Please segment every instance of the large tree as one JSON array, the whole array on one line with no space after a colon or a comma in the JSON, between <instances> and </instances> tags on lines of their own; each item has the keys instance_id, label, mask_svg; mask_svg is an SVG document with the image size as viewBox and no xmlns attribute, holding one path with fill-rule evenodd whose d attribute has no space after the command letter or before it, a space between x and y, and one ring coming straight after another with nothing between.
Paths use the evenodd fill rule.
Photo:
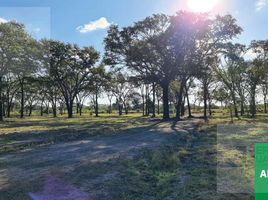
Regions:
<instances>
[{"instance_id":1,"label":"large tree","mask_svg":"<svg viewBox=\"0 0 268 200\"><path fill-rule=\"evenodd\" d=\"M245 64L244 59L243 57L246 49L244 45L239 44L237 44L228 43L224 45L223 53L223 56L221 57L220 64L216 64L212 65L212 67L218 77L228 89L230 93L230 96L232 100L232 104L234 108L235 116L236 117L240 117L238 116L237 99L237 94L239 94L242 106L241 106L243 110L243 108L244 100L245 102L243 89L241 86L241 76L245 75Z\"/></svg>"},{"instance_id":2,"label":"large tree","mask_svg":"<svg viewBox=\"0 0 268 200\"><path fill-rule=\"evenodd\" d=\"M254 61L249 63L248 62L248 67L246 73L247 78L246 80L248 84L248 90L250 98L250 113L252 118L255 118L256 116L256 99L257 87L261 82L262 78L264 74L263 74L265 67L262 61L258 59L254 59Z\"/></svg>"},{"instance_id":3,"label":"large tree","mask_svg":"<svg viewBox=\"0 0 268 200\"><path fill-rule=\"evenodd\" d=\"M73 107L74 101L79 92L83 89L88 82L87 79L88 76L91 72L91 68L95 65L99 58L99 53L92 47L87 47L81 48L77 45L67 44L57 41L50 41L50 56L49 54L50 61L50 65L49 70L50 75L54 77L55 82L59 87L64 99L67 109L69 118L73 118Z\"/></svg>"},{"instance_id":4,"label":"large tree","mask_svg":"<svg viewBox=\"0 0 268 200\"><path fill-rule=\"evenodd\" d=\"M29 36L26 31L24 25L16 22L8 22L6 23L0 23L0 121L4 120L3 119L3 99L2 95L3 91L3 82L4 78L8 73L12 73L18 77L22 77L21 74L25 74L32 70L32 65L35 60L33 59L33 55L35 55L34 50L33 50L36 46L36 41Z\"/></svg>"},{"instance_id":5,"label":"large tree","mask_svg":"<svg viewBox=\"0 0 268 200\"><path fill-rule=\"evenodd\" d=\"M177 20L171 20L167 15L154 15L136 23L131 27L127 27L120 30L115 26L111 27L105 40L106 48L106 60L111 64L127 65L128 69L132 70L144 79L154 84L155 83L160 85L162 89L163 105L163 119L169 119L169 86L171 81L177 78L186 64L186 60L191 61L186 57L193 47L193 36L192 29L186 29L186 22L189 18L180 18L182 26L177 26ZM177 15L183 16L187 14L186 13L182 12Z\"/></svg>"},{"instance_id":6,"label":"large tree","mask_svg":"<svg viewBox=\"0 0 268 200\"><path fill-rule=\"evenodd\" d=\"M16 61L15 64L16 68L14 69L14 73L16 76L19 84L20 96L20 118L24 118L25 97L25 85L28 81L28 85L31 85L32 80L38 76L37 72L38 72L39 69L43 67L40 61L43 51L40 50L41 45L39 42L34 39L30 37L29 37L25 39L22 53L20 55Z\"/></svg>"},{"instance_id":7,"label":"large tree","mask_svg":"<svg viewBox=\"0 0 268 200\"><path fill-rule=\"evenodd\" d=\"M108 35L105 39L106 59L106 63L112 65L120 65L118 66L126 65L131 71L144 79L159 83L163 90L163 104L164 110L163 119L169 119L169 113L168 94L170 81L175 78L174 65L171 66L167 48L168 49L166 41L168 37L165 37L166 31L169 26L169 18L165 15L154 15L136 23L131 27L126 27L121 30L116 26L112 26L108 32Z\"/></svg>"},{"instance_id":8,"label":"large tree","mask_svg":"<svg viewBox=\"0 0 268 200\"><path fill-rule=\"evenodd\" d=\"M255 41L252 41L249 49L255 54L258 60L262 66L262 75L261 79L262 79L260 82L262 89L264 101L264 110L266 114L267 112L267 104L268 86L268 40L257 40L259 41L253 40Z\"/></svg>"},{"instance_id":9,"label":"large tree","mask_svg":"<svg viewBox=\"0 0 268 200\"><path fill-rule=\"evenodd\" d=\"M197 75L197 76L203 83L204 107L204 118L207 118L206 114L207 104L207 97L211 95L209 95L209 86L212 80L211 77L213 67L218 65L217 58L222 56L222 53L226 47L226 45L234 38L242 32L242 27L238 26L235 19L230 15L219 16L219 15L214 18L208 19L206 23L205 22L205 27L201 33L204 36L197 40L197 64L199 65L199 69Z\"/></svg>"}]
</instances>

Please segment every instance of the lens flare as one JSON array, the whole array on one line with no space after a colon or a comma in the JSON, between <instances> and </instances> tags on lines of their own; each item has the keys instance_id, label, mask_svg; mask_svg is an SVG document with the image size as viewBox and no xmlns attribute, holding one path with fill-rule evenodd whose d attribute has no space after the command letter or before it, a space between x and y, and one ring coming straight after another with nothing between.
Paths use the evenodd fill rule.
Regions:
<instances>
[{"instance_id":1,"label":"lens flare","mask_svg":"<svg viewBox=\"0 0 268 200\"><path fill-rule=\"evenodd\" d=\"M220 0L187 0L187 4L189 9L194 12L208 12L212 10L216 7Z\"/></svg>"}]
</instances>

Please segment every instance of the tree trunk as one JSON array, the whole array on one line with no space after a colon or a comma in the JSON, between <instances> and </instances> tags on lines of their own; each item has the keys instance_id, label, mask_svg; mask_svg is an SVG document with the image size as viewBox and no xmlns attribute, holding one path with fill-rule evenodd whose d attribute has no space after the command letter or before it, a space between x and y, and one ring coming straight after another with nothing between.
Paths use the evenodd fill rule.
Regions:
<instances>
[{"instance_id":1,"label":"tree trunk","mask_svg":"<svg viewBox=\"0 0 268 200\"><path fill-rule=\"evenodd\" d=\"M183 79L181 82L180 89L178 97L178 100L176 108L176 119L179 120L181 119L182 103L183 103L183 91L186 84L186 80Z\"/></svg>"},{"instance_id":2,"label":"tree trunk","mask_svg":"<svg viewBox=\"0 0 268 200\"><path fill-rule=\"evenodd\" d=\"M80 105L79 111L79 115L82 116L82 113L83 105L84 104Z\"/></svg>"},{"instance_id":3,"label":"tree trunk","mask_svg":"<svg viewBox=\"0 0 268 200\"><path fill-rule=\"evenodd\" d=\"M43 116L43 103L41 103L40 111L40 115Z\"/></svg>"},{"instance_id":4,"label":"tree trunk","mask_svg":"<svg viewBox=\"0 0 268 200\"><path fill-rule=\"evenodd\" d=\"M73 118L73 110L72 106L70 106L67 108L68 114L68 118Z\"/></svg>"},{"instance_id":5,"label":"tree trunk","mask_svg":"<svg viewBox=\"0 0 268 200\"><path fill-rule=\"evenodd\" d=\"M125 114L128 115L128 108L126 103L123 103L125 111Z\"/></svg>"},{"instance_id":6,"label":"tree trunk","mask_svg":"<svg viewBox=\"0 0 268 200\"><path fill-rule=\"evenodd\" d=\"M209 101L209 115L211 118L212 114L212 104L210 99Z\"/></svg>"},{"instance_id":7,"label":"tree trunk","mask_svg":"<svg viewBox=\"0 0 268 200\"><path fill-rule=\"evenodd\" d=\"M32 114L33 106L31 105L29 105L29 116L28 114L29 118Z\"/></svg>"},{"instance_id":8,"label":"tree trunk","mask_svg":"<svg viewBox=\"0 0 268 200\"><path fill-rule=\"evenodd\" d=\"M142 96L142 104L143 116L145 116L145 99L143 94Z\"/></svg>"},{"instance_id":9,"label":"tree trunk","mask_svg":"<svg viewBox=\"0 0 268 200\"><path fill-rule=\"evenodd\" d=\"M66 104L68 114L68 118L73 118L73 101L71 100L72 101L68 101L70 102Z\"/></svg>"},{"instance_id":10,"label":"tree trunk","mask_svg":"<svg viewBox=\"0 0 268 200\"><path fill-rule=\"evenodd\" d=\"M99 117L99 113L98 108L99 110L98 105L98 94L96 91L95 98L95 116L98 117Z\"/></svg>"},{"instance_id":11,"label":"tree trunk","mask_svg":"<svg viewBox=\"0 0 268 200\"><path fill-rule=\"evenodd\" d=\"M185 93L187 101L188 109L188 118L192 118L191 107L189 99L188 90L186 86L185 88Z\"/></svg>"},{"instance_id":12,"label":"tree trunk","mask_svg":"<svg viewBox=\"0 0 268 200\"><path fill-rule=\"evenodd\" d=\"M155 112L155 98L156 92L155 87L155 83L153 83L153 101L152 114L153 119L156 115Z\"/></svg>"},{"instance_id":13,"label":"tree trunk","mask_svg":"<svg viewBox=\"0 0 268 200\"><path fill-rule=\"evenodd\" d=\"M118 106L119 116L123 115L122 114L122 109L121 100L119 100L120 98L118 100Z\"/></svg>"},{"instance_id":14,"label":"tree trunk","mask_svg":"<svg viewBox=\"0 0 268 200\"><path fill-rule=\"evenodd\" d=\"M146 109L145 114L147 116L149 116L149 90L148 92L149 89L147 85L146 86L146 95L145 93L146 99L146 107L145 111Z\"/></svg>"},{"instance_id":15,"label":"tree trunk","mask_svg":"<svg viewBox=\"0 0 268 200\"><path fill-rule=\"evenodd\" d=\"M240 113L240 115L243 116L245 112L244 105L244 103L242 99L241 101L241 105L240 110L241 108Z\"/></svg>"},{"instance_id":16,"label":"tree trunk","mask_svg":"<svg viewBox=\"0 0 268 200\"><path fill-rule=\"evenodd\" d=\"M235 122L233 120L233 116L232 105L230 105L230 111L231 123Z\"/></svg>"},{"instance_id":17,"label":"tree trunk","mask_svg":"<svg viewBox=\"0 0 268 200\"><path fill-rule=\"evenodd\" d=\"M252 91L251 96L251 108L250 109L251 113L251 117L254 118L256 117L256 106L255 95L255 91L256 90Z\"/></svg>"},{"instance_id":18,"label":"tree trunk","mask_svg":"<svg viewBox=\"0 0 268 200\"><path fill-rule=\"evenodd\" d=\"M18 82L20 82L21 96L21 101L20 114L20 118L23 118L24 116L24 78L23 78Z\"/></svg>"},{"instance_id":19,"label":"tree trunk","mask_svg":"<svg viewBox=\"0 0 268 200\"><path fill-rule=\"evenodd\" d=\"M11 105L9 104L11 104L10 100L10 96L9 89L7 89L6 96L7 100L6 98L6 114L9 119L10 117L10 111Z\"/></svg>"},{"instance_id":20,"label":"tree trunk","mask_svg":"<svg viewBox=\"0 0 268 200\"><path fill-rule=\"evenodd\" d=\"M208 93L208 105L209 115L211 118L212 114L212 102L209 91Z\"/></svg>"},{"instance_id":21,"label":"tree trunk","mask_svg":"<svg viewBox=\"0 0 268 200\"><path fill-rule=\"evenodd\" d=\"M7 106L7 117L10 118L11 108L12 103L10 101Z\"/></svg>"},{"instance_id":22,"label":"tree trunk","mask_svg":"<svg viewBox=\"0 0 268 200\"><path fill-rule=\"evenodd\" d=\"M2 107L3 112L3 116L6 117L6 103L4 101L3 105L3 109Z\"/></svg>"},{"instance_id":23,"label":"tree trunk","mask_svg":"<svg viewBox=\"0 0 268 200\"><path fill-rule=\"evenodd\" d=\"M80 103L77 103L76 106L76 114L80 113L79 112L79 109Z\"/></svg>"},{"instance_id":24,"label":"tree trunk","mask_svg":"<svg viewBox=\"0 0 268 200\"><path fill-rule=\"evenodd\" d=\"M262 88L264 99L263 98L264 101L264 113L267 113L267 102L268 88L268 82L267 77L265 81L264 82L264 86L263 84Z\"/></svg>"},{"instance_id":25,"label":"tree trunk","mask_svg":"<svg viewBox=\"0 0 268 200\"><path fill-rule=\"evenodd\" d=\"M265 94L264 99L264 113L267 113L267 98Z\"/></svg>"},{"instance_id":26,"label":"tree trunk","mask_svg":"<svg viewBox=\"0 0 268 200\"><path fill-rule=\"evenodd\" d=\"M45 112L48 116L49 114L49 104L46 104Z\"/></svg>"},{"instance_id":27,"label":"tree trunk","mask_svg":"<svg viewBox=\"0 0 268 200\"><path fill-rule=\"evenodd\" d=\"M185 101L186 97L183 93L183 99L181 107L181 116L184 116L185 114Z\"/></svg>"},{"instance_id":28,"label":"tree trunk","mask_svg":"<svg viewBox=\"0 0 268 200\"><path fill-rule=\"evenodd\" d=\"M57 116L57 108L56 101L53 105L52 103L52 107L53 117L56 118Z\"/></svg>"},{"instance_id":29,"label":"tree trunk","mask_svg":"<svg viewBox=\"0 0 268 200\"><path fill-rule=\"evenodd\" d=\"M168 97L169 93L169 82L166 82L161 85L161 86L163 90L163 98L162 96L163 100L163 120L168 120L170 119L169 112L169 95Z\"/></svg>"},{"instance_id":30,"label":"tree trunk","mask_svg":"<svg viewBox=\"0 0 268 200\"><path fill-rule=\"evenodd\" d=\"M2 89L3 86L2 81L2 76L0 76L0 121L3 121L3 104Z\"/></svg>"},{"instance_id":31,"label":"tree trunk","mask_svg":"<svg viewBox=\"0 0 268 200\"><path fill-rule=\"evenodd\" d=\"M60 115L63 115L63 109L64 111L63 105L60 105L59 111L60 109Z\"/></svg>"},{"instance_id":32,"label":"tree trunk","mask_svg":"<svg viewBox=\"0 0 268 200\"><path fill-rule=\"evenodd\" d=\"M159 116L160 114L160 102L158 98L157 103L158 101L157 106L157 110L158 108L157 112Z\"/></svg>"},{"instance_id":33,"label":"tree trunk","mask_svg":"<svg viewBox=\"0 0 268 200\"><path fill-rule=\"evenodd\" d=\"M233 90L231 93L233 102L234 110L235 114L234 112L235 116L236 117L238 118L239 116L238 115L238 111L237 107L236 98Z\"/></svg>"},{"instance_id":34,"label":"tree trunk","mask_svg":"<svg viewBox=\"0 0 268 200\"><path fill-rule=\"evenodd\" d=\"M123 114L122 111L122 105L120 103L119 108L119 115L121 116Z\"/></svg>"},{"instance_id":35,"label":"tree trunk","mask_svg":"<svg viewBox=\"0 0 268 200\"><path fill-rule=\"evenodd\" d=\"M206 84L203 85L204 89L203 94L204 92L203 96L204 108L204 118L206 122L208 118L207 115L207 103L208 89Z\"/></svg>"},{"instance_id":36,"label":"tree trunk","mask_svg":"<svg viewBox=\"0 0 268 200\"><path fill-rule=\"evenodd\" d=\"M109 114L113 113L112 112L112 102L110 98L109 103Z\"/></svg>"}]
</instances>

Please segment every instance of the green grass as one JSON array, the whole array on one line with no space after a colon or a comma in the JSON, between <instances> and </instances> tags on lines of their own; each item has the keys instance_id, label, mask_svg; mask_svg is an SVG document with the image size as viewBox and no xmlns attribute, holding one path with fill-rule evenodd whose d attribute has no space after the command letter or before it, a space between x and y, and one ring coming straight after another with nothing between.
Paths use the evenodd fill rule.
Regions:
<instances>
[{"instance_id":1,"label":"green grass","mask_svg":"<svg viewBox=\"0 0 268 200\"><path fill-rule=\"evenodd\" d=\"M77 140L86 138L92 136L100 135L104 136L122 133L131 129L145 127L155 123L155 122L146 117L141 117L140 114L132 114L121 116L114 114L110 115L106 114L101 114L100 117L84 116L75 117L71 119L62 116L57 118L35 116L33 117L27 117L24 119L15 118L5 119L5 121L0 124L0 153L11 152L32 148L43 145Z\"/></svg>"},{"instance_id":2,"label":"green grass","mask_svg":"<svg viewBox=\"0 0 268 200\"><path fill-rule=\"evenodd\" d=\"M229 116L225 113L216 112L208 123L200 123L198 129L186 135L181 135L174 141L168 145L161 146L155 149L144 149L139 153L133 157L121 157L110 160L104 163L85 163L77 165L73 170L66 174L62 174L62 178L91 194L92 191L99 191L92 196L96 199L105 199L110 200L114 199L149 200L163 200L177 199L190 200L194 199L201 200L249 200L254 199L253 194L223 194L217 192L217 167L220 163L235 167L240 166L244 171L244 178L249 181L254 180L253 163L254 156L252 146L247 150L218 143L217 132L217 125L222 124L227 124L231 125ZM39 118L41 117L28 118L24 121L19 119L12 119L0 125L1 134L0 141L1 146L8 146L14 149L19 149L15 145L19 145L21 140L26 139L41 138L41 144L58 142L74 140L95 135L108 135L128 132L133 128L142 128L155 124L155 122L147 118L142 118L137 114L130 114L132 115L119 117L114 115L112 116L103 115L99 118L91 117L85 117L69 119L63 117L55 119L51 118ZM267 129L268 115L258 115L256 119L252 119L244 117L238 119L234 119L234 125L239 125L245 128L240 130L241 134L230 131L222 132L220 136L224 141L252 142L265 141L268 139ZM19 186L9 193L4 193L9 197L17 193L22 195L20 199L27 199L22 192L29 188L33 191L38 191L39 184L39 180L35 183L30 179ZM56 168L54 174L61 176L59 171ZM15 129L21 131L18 134L14 133ZM227 179L233 175L230 173ZM1 147L3 152L8 153ZM166 122L159 125L162 126ZM33 144L34 147L38 144Z\"/></svg>"},{"instance_id":3,"label":"green grass","mask_svg":"<svg viewBox=\"0 0 268 200\"><path fill-rule=\"evenodd\" d=\"M244 179L250 181L254 181L253 154L253 149L246 151L235 148L217 147L217 124L229 124L230 121L228 116L214 116L208 124L204 123L199 126L199 134L192 134L185 144L180 138L176 143L168 146L163 146L156 150L145 150L137 157L130 159L121 159L119 162L119 173L111 180L102 185L111 197L106 199L160 199L182 199L186 200L199 199L210 200L239 199L243 200L248 199L254 199L252 192L248 194L238 193L217 193L217 166L220 162L234 167L241 166L244 173ZM242 118L235 120L234 124L239 125L249 125L242 136L231 133L226 133L230 140L234 138L243 141L255 142L262 138L268 139L267 130L268 115L260 115L255 119ZM223 176L230 178L231 174L223 174ZM240 181L235 173L235 178ZM248 190L254 188L244 188Z\"/></svg>"}]
</instances>

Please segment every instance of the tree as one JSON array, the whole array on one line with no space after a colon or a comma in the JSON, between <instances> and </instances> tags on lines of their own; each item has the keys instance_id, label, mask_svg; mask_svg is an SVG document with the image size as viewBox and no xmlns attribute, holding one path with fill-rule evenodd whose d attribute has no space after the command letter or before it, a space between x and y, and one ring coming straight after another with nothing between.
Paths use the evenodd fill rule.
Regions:
<instances>
[{"instance_id":1,"label":"tree","mask_svg":"<svg viewBox=\"0 0 268 200\"><path fill-rule=\"evenodd\" d=\"M179 11L175 16L171 17L170 36L171 37L170 44L174 52L173 53L174 64L177 70L176 79L180 82L180 86L178 92L176 107L176 119L180 120L182 112L184 114L185 94L185 90L188 80L192 77L198 72L200 72L199 68L202 64L204 57L200 52L201 44L202 39L206 36L209 24L209 22L207 14Z\"/></svg>"},{"instance_id":2,"label":"tree","mask_svg":"<svg viewBox=\"0 0 268 200\"><path fill-rule=\"evenodd\" d=\"M31 81L37 76L36 72L38 71L39 67L43 67L40 64L40 58L42 51L40 51L40 43L32 38L28 37L29 38L26 38L24 42L23 51L19 58L16 62L15 67L16 65L16 69L14 69L14 73L16 76L19 83L21 100L20 98L20 102L21 104L20 107L20 118L24 118L25 95L25 85L27 81Z\"/></svg>"},{"instance_id":3,"label":"tree","mask_svg":"<svg viewBox=\"0 0 268 200\"><path fill-rule=\"evenodd\" d=\"M4 120L3 119L3 99L2 95L3 91L3 80L6 75L11 72L17 75L24 71L29 71L31 68L31 64L35 60L32 60L33 47L37 43L26 33L24 25L16 22L8 22L6 23L0 23L0 121ZM23 99L23 94L22 97Z\"/></svg>"},{"instance_id":4,"label":"tree","mask_svg":"<svg viewBox=\"0 0 268 200\"><path fill-rule=\"evenodd\" d=\"M73 118L73 107L74 101L76 97L82 89L87 83L87 78L91 71L91 68L95 65L99 58L99 53L92 47L87 47L81 48L76 45L69 44L65 44L61 42L57 41L50 41L50 56L49 54L50 62L50 75L53 76L64 98L68 113L68 118Z\"/></svg>"},{"instance_id":5,"label":"tree","mask_svg":"<svg viewBox=\"0 0 268 200\"><path fill-rule=\"evenodd\" d=\"M60 97L58 96L60 95L58 91L59 91L59 88L57 84L56 85L53 79L53 75L52 77L45 77L45 81L44 83L46 88L46 92L47 100L50 102L52 109L53 116L54 118L57 117L57 103Z\"/></svg>"},{"instance_id":6,"label":"tree","mask_svg":"<svg viewBox=\"0 0 268 200\"><path fill-rule=\"evenodd\" d=\"M18 81L17 81L15 76L10 72L5 76L4 83L5 92L4 94L6 105L6 117L8 117L8 119L11 115L11 109L13 108L14 104L14 102L15 96L19 88L18 87Z\"/></svg>"},{"instance_id":7,"label":"tree","mask_svg":"<svg viewBox=\"0 0 268 200\"><path fill-rule=\"evenodd\" d=\"M95 111L95 116L98 117L99 111L98 100L99 96L103 91L106 87L107 88L110 83L111 79L111 75L110 73L106 73L104 66L105 65L101 65L99 66L91 69L91 73L90 73L88 78L89 80L88 89L94 94L93 98Z\"/></svg>"},{"instance_id":8,"label":"tree","mask_svg":"<svg viewBox=\"0 0 268 200\"><path fill-rule=\"evenodd\" d=\"M264 100L264 109L266 114L267 112L267 104L268 86L268 40L257 40L259 41L253 40L255 41L252 41L249 49L252 50L253 53L255 53L259 62L262 62L263 68L262 80L261 83Z\"/></svg>"},{"instance_id":9,"label":"tree","mask_svg":"<svg viewBox=\"0 0 268 200\"><path fill-rule=\"evenodd\" d=\"M206 28L201 31L202 37L197 42L198 46L197 51L197 64L198 62L201 68L198 70L202 72L201 78L199 74L199 78L203 79L203 87L204 93L203 91L204 99L204 118L207 119L206 113L207 101L208 94L209 90L208 88L211 80L210 76L210 72L212 67L217 66L216 60L218 56L222 54L223 48L235 37L242 32L242 28L236 24L236 20L230 15L226 15L222 16L217 16L213 19L208 20L204 23Z\"/></svg>"},{"instance_id":10,"label":"tree","mask_svg":"<svg viewBox=\"0 0 268 200\"><path fill-rule=\"evenodd\" d=\"M240 95L241 99L242 110L243 108L244 101L243 88L242 89L241 86L240 81L241 83L241 77L245 71L244 72L245 68L241 67L245 65L243 57L245 50L245 46L240 44L236 44L228 43L224 45L223 56L221 59L221 64L219 65L214 65L212 66L216 74L219 78L225 85L228 89L230 93L230 97L232 98L232 104L234 108L235 116L236 117L240 117L238 116L237 101L237 97L236 95L237 91Z\"/></svg>"},{"instance_id":11,"label":"tree","mask_svg":"<svg viewBox=\"0 0 268 200\"><path fill-rule=\"evenodd\" d=\"M255 59L252 63L248 63L249 65L246 72L247 76L247 82L249 86L248 89L248 91L250 95L250 109L251 117L254 118L256 117L256 93L257 85L260 84L260 83L262 79L264 68L264 66L261 60L257 59Z\"/></svg>"},{"instance_id":12,"label":"tree","mask_svg":"<svg viewBox=\"0 0 268 200\"><path fill-rule=\"evenodd\" d=\"M123 107L125 110L125 114L128 114L128 101L130 100L129 98L131 94L132 88L130 84L129 85L128 77L127 75L120 72L116 72L118 73L113 73L112 80L113 78L112 83L113 83L112 88L113 93L116 98L116 102L118 106L119 115L122 115L123 113Z\"/></svg>"},{"instance_id":13,"label":"tree","mask_svg":"<svg viewBox=\"0 0 268 200\"><path fill-rule=\"evenodd\" d=\"M28 116L31 116L34 108L34 103L38 102L37 101L39 89L39 79L34 77L27 77L27 78L25 82L24 88L25 90L24 94L25 98L25 103L26 113L28 113Z\"/></svg>"},{"instance_id":14,"label":"tree","mask_svg":"<svg viewBox=\"0 0 268 200\"><path fill-rule=\"evenodd\" d=\"M161 88L157 85L156 88L156 92L157 106L157 114L160 115L160 102L162 98Z\"/></svg>"},{"instance_id":15,"label":"tree","mask_svg":"<svg viewBox=\"0 0 268 200\"><path fill-rule=\"evenodd\" d=\"M84 103L86 100L90 95L90 91L89 91L86 89L82 89L76 97L77 105L77 114L79 113L80 116L82 116L82 110L84 106Z\"/></svg>"},{"instance_id":16,"label":"tree","mask_svg":"<svg viewBox=\"0 0 268 200\"><path fill-rule=\"evenodd\" d=\"M263 79L261 84L262 88L263 97L264 107L264 112L267 113L267 104L268 88L268 72L267 69L265 73L266 75Z\"/></svg>"},{"instance_id":17,"label":"tree","mask_svg":"<svg viewBox=\"0 0 268 200\"><path fill-rule=\"evenodd\" d=\"M226 107L226 100L228 99L229 95L228 88L225 88L227 87L223 84L220 85L220 86L216 88L215 92L213 94L212 98L218 102L220 102L221 108L223 108L223 107L224 102Z\"/></svg>"},{"instance_id":18,"label":"tree","mask_svg":"<svg viewBox=\"0 0 268 200\"><path fill-rule=\"evenodd\" d=\"M105 58L107 64L112 65L126 65L128 69L140 76L145 80L147 80L152 83L154 82L160 84L163 90L163 102L164 108L163 119L169 119L169 113L168 94L170 81L175 78L176 73L174 73L175 68L170 63L170 58L168 55L168 49L166 41L168 38L165 34L169 24L169 18L165 15L155 15L151 17L148 17L144 20L136 23L131 27L126 27L121 30L116 26L112 26L108 32L108 35L105 39L105 47L106 51Z\"/></svg>"}]
</instances>

